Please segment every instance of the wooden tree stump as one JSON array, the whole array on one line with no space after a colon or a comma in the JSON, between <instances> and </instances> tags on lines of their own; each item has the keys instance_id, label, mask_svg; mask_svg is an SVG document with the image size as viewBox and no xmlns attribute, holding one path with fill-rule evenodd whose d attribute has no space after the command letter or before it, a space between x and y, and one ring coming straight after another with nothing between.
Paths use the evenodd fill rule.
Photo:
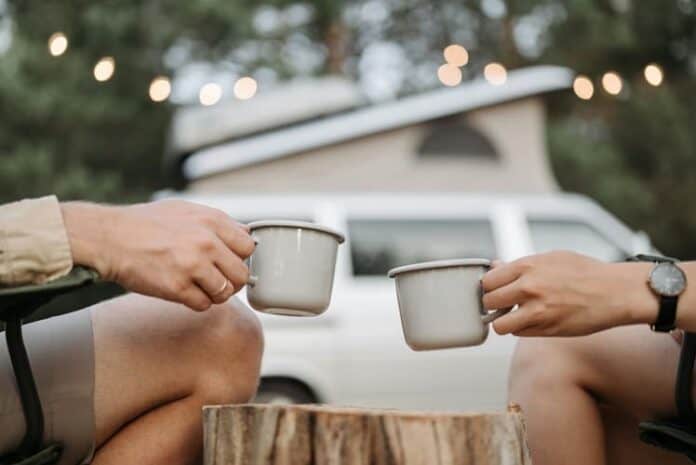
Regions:
<instances>
[{"instance_id":1,"label":"wooden tree stump","mask_svg":"<svg viewBox=\"0 0 696 465\"><path fill-rule=\"evenodd\" d=\"M512 405L505 413L484 414L459 414L344 408L309 405L261 405L215 406L204 407L204 465L531 465L521 412Z\"/></svg>"}]
</instances>

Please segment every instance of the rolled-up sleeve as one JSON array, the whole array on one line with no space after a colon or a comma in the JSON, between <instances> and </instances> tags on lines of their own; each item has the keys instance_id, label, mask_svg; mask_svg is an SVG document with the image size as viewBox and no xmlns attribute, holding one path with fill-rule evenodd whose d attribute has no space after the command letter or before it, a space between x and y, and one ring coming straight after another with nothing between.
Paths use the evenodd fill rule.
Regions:
<instances>
[{"instance_id":1,"label":"rolled-up sleeve","mask_svg":"<svg viewBox=\"0 0 696 465\"><path fill-rule=\"evenodd\" d=\"M71 270L73 263L69 242L58 200L54 195L37 199L25 200L0 206L0 285L15 285L33 283L43 283L66 275Z\"/></svg>"}]
</instances>

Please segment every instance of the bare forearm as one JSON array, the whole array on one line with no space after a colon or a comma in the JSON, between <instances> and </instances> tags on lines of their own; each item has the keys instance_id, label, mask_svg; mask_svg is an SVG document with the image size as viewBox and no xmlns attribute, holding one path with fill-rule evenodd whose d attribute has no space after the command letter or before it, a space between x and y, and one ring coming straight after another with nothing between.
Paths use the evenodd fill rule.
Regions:
<instances>
[{"instance_id":1,"label":"bare forearm","mask_svg":"<svg viewBox=\"0 0 696 465\"><path fill-rule=\"evenodd\" d=\"M92 268L98 271L103 278L108 278L110 274L110 266L107 259L108 254L105 249L108 245L108 231L113 222L113 217L118 207L110 207L84 202L67 202L60 205L72 253L74 263Z\"/></svg>"}]
</instances>

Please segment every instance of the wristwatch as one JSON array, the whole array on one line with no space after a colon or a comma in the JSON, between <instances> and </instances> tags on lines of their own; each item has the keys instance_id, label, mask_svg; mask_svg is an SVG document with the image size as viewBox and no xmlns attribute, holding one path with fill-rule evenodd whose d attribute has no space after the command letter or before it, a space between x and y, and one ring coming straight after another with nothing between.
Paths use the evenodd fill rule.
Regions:
<instances>
[{"instance_id":1,"label":"wristwatch","mask_svg":"<svg viewBox=\"0 0 696 465\"><path fill-rule=\"evenodd\" d=\"M647 255L637 255L627 261L651 262L655 264L648 276L647 283L651 290L659 299L659 311L655 323L651 325L651 330L659 332L668 332L675 329L675 324L677 308L679 296L686 290L687 280L686 276L682 269L677 265L678 260L670 257Z\"/></svg>"}]
</instances>

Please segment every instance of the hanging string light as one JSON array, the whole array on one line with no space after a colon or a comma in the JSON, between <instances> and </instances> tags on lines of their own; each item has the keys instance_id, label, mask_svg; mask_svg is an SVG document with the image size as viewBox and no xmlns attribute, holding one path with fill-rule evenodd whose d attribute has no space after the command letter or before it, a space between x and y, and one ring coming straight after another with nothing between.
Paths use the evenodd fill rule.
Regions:
<instances>
[{"instance_id":1,"label":"hanging string light","mask_svg":"<svg viewBox=\"0 0 696 465\"><path fill-rule=\"evenodd\" d=\"M250 99L256 94L258 86L257 81L250 77L242 77L235 82L233 90L234 94L238 99L243 100Z\"/></svg>"},{"instance_id":2,"label":"hanging string light","mask_svg":"<svg viewBox=\"0 0 696 465\"><path fill-rule=\"evenodd\" d=\"M113 75L115 71L115 61L113 57L103 57L98 61L93 70L93 74L95 79L100 82L104 82L109 80Z\"/></svg>"},{"instance_id":3,"label":"hanging string light","mask_svg":"<svg viewBox=\"0 0 696 465\"><path fill-rule=\"evenodd\" d=\"M448 86L455 86L459 84L462 79L462 75L461 70L456 66L448 63L440 66L437 72L438 78L443 85Z\"/></svg>"},{"instance_id":4,"label":"hanging string light","mask_svg":"<svg viewBox=\"0 0 696 465\"><path fill-rule=\"evenodd\" d=\"M616 95L620 94L623 88L623 81L616 71L609 71L604 74L601 79L602 85L604 89L608 94L616 96Z\"/></svg>"},{"instance_id":5,"label":"hanging string light","mask_svg":"<svg viewBox=\"0 0 696 465\"><path fill-rule=\"evenodd\" d=\"M149 89L149 95L152 101L157 102L161 102L167 100L171 93L171 85L170 81L167 77L163 76L158 76L152 80Z\"/></svg>"},{"instance_id":6,"label":"hanging string light","mask_svg":"<svg viewBox=\"0 0 696 465\"><path fill-rule=\"evenodd\" d=\"M210 106L215 104L221 99L222 95L222 89L220 85L216 83L207 83L200 88L199 95L199 100L202 105L206 106Z\"/></svg>"},{"instance_id":7,"label":"hanging string light","mask_svg":"<svg viewBox=\"0 0 696 465\"><path fill-rule=\"evenodd\" d=\"M50 36L48 42L48 46L49 52L52 56L57 57L63 55L66 51L68 47L69 43L67 38L64 33L60 32L56 32Z\"/></svg>"},{"instance_id":8,"label":"hanging string light","mask_svg":"<svg viewBox=\"0 0 696 465\"><path fill-rule=\"evenodd\" d=\"M507 70L501 63L493 62L486 65L484 69L484 76L487 81L491 84L496 85L502 85L506 82L507 78Z\"/></svg>"},{"instance_id":9,"label":"hanging string light","mask_svg":"<svg viewBox=\"0 0 696 465\"><path fill-rule=\"evenodd\" d=\"M443 53L446 63L440 66L437 71L438 80L445 86L458 86L462 80L462 73L459 68L469 63L469 52L460 44L451 44L444 48ZM157 76L150 83L148 94L153 102L163 102L170 97L172 89L171 80L165 76ZM245 76L235 81L233 88L234 96L241 100L252 99L258 91L258 83L253 77ZM618 96L624 89L624 79L615 71L608 71L603 74L600 80L603 89L608 95ZM93 70L94 78L100 82L108 81L114 76L116 66L115 59L110 56L104 56L96 63ZM507 80L507 69L501 63L491 62L484 67L483 76L491 85L504 85ZM216 83L207 83L199 89L199 100L202 105L207 106L215 105L222 97L222 87ZM584 75L577 75L574 80L572 87L576 96L583 100L590 100L594 96L595 88L591 79ZM69 42L64 32L55 32L48 40L48 49L50 54L55 57L63 55L69 47ZM664 71L658 63L650 63L643 68L643 77L647 83L656 88L664 83Z\"/></svg>"},{"instance_id":10,"label":"hanging string light","mask_svg":"<svg viewBox=\"0 0 696 465\"><path fill-rule=\"evenodd\" d=\"M469 55L467 50L462 46L458 44L452 44L443 49L443 55L445 60L448 64L453 65L459 67L465 66L469 60Z\"/></svg>"},{"instance_id":11,"label":"hanging string light","mask_svg":"<svg viewBox=\"0 0 696 465\"><path fill-rule=\"evenodd\" d=\"M577 97L584 100L590 100L594 94L594 86L592 82L588 77L583 75L578 75L575 79L573 83L573 89Z\"/></svg>"},{"instance_id":12,"label":"hanging string light","mask_svg":"<svg viewBox=\"0 0 696 465\"><path fill-rule=\"evenodd\" d=\"M664 74L662 68L658 64L652 63L647 65L644 69L644 76L646 81L651 85L656 87L661 85L664 79Z\"/></svg>"}]
</instances>

